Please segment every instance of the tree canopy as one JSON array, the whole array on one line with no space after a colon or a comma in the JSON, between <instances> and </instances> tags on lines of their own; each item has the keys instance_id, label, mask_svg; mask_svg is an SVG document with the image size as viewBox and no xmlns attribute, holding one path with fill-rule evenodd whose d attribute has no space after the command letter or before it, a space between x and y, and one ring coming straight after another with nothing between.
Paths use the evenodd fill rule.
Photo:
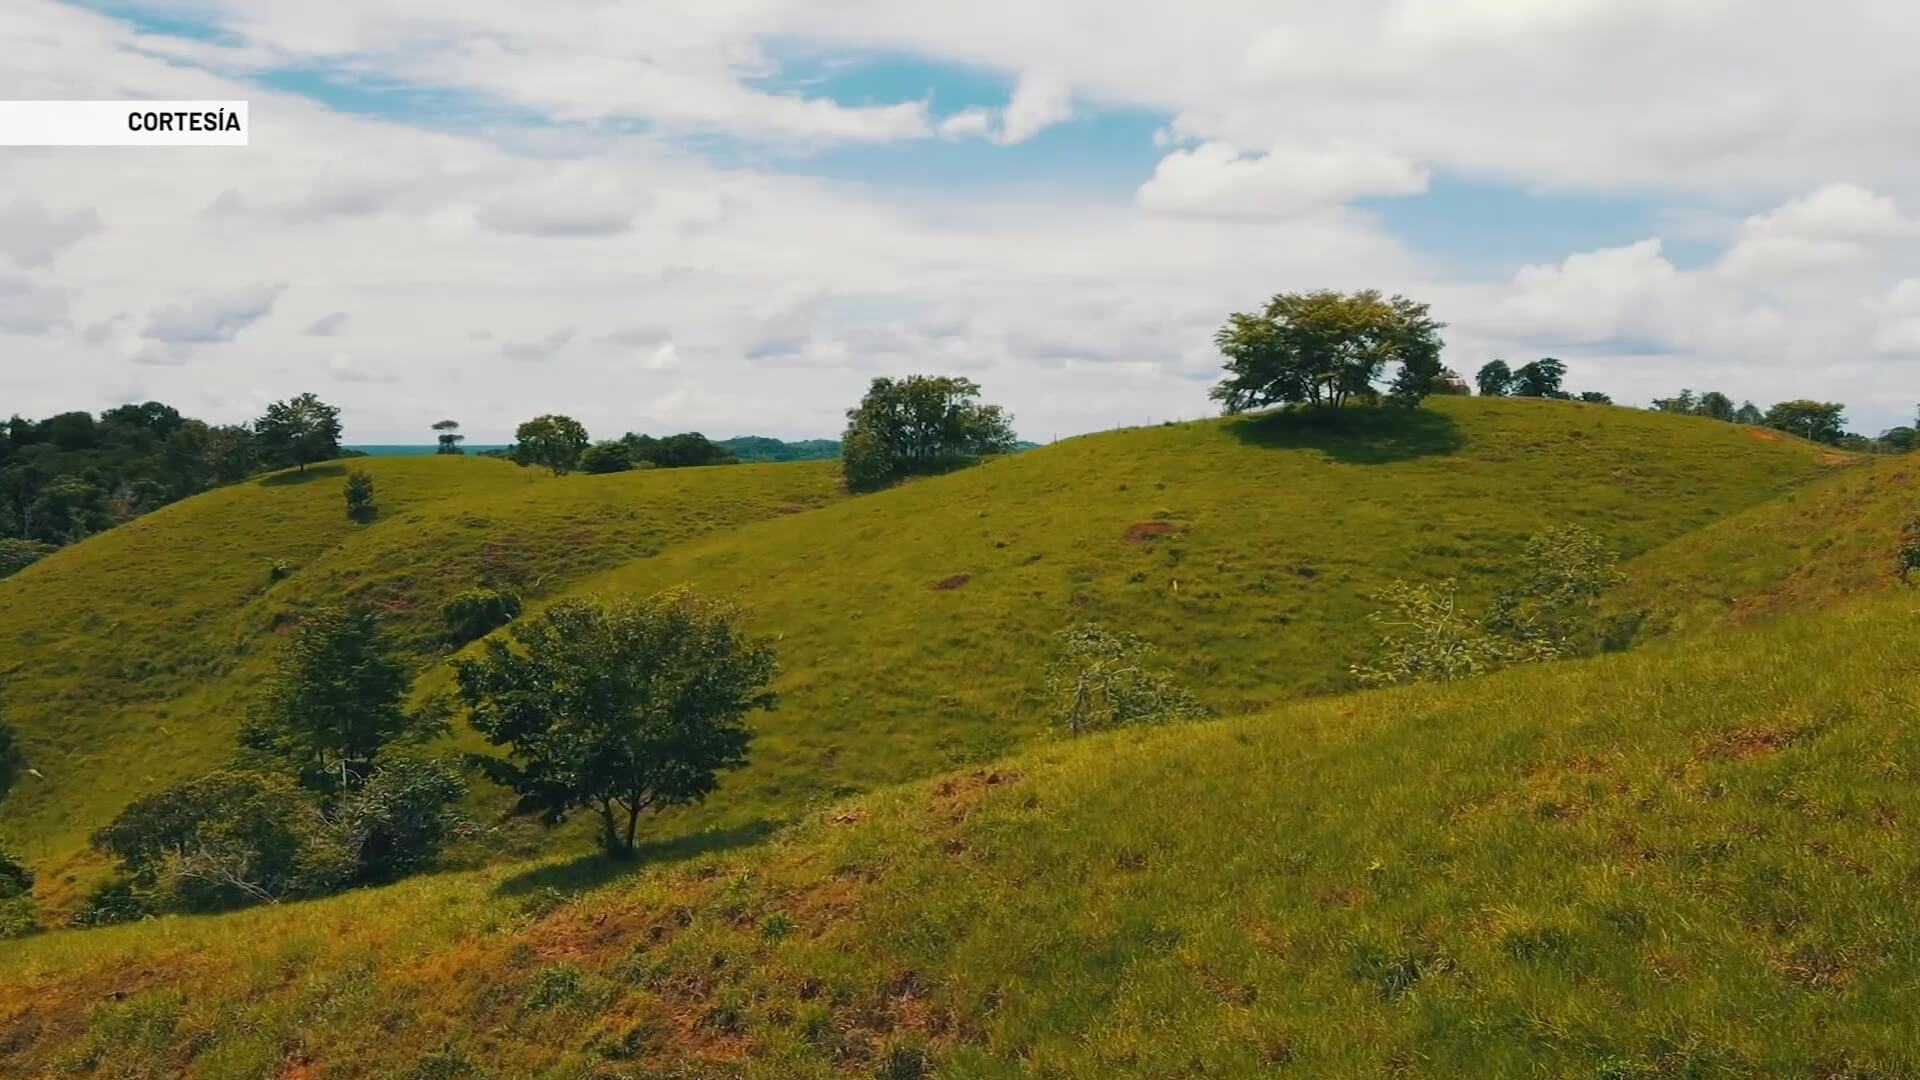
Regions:
<instances>
[{"instance_id":1,"label":"tree canopy","mask_svg":"<svg viewBox=\"0 0 1920 1080\"><path fill-rule=\"evenodd\" d=\"M339 456L341 427L338 408L325 403L312 393L303 393L293 398L272 403L254 423L253 429L265 457L270 464L277 466L296 465L304 472L306 465Z\"/></svg>"},{"instance_id":2,"label":"tree canopy","mask_svg":"<svg viewBox=\"0 0 1920 1080\"><path fill-rule=\"evenodd\" d=\"M332 792L355 787L373 772L377 758L390 743L436 734L443 726L431 713L410 715L403 704L412 679L370 609L325 608L307 613L241 730L242 745L283 761L309 789Z\"/></svg>"},{"instance_id":3,"label":"tree canopy","mask_svg":"<svg viewBox=\"0 0 1920 1080\"><path fill-rule=\"evenodd\" d=\"M523 465L546 466L556 475L564 475L576 468L589 443L587 432L580 423L568 416L548 414L540 416L519 425L516 431L516 440L511 452L513 460Z\"/></svg>"},{"instance_id":4,"label":"tree canopy","mask_svg":"<svg viewBox=\"0 0 1920 1080\"><path fill-rule=\"evenodd\" d=\"M769 641L746 636L735 608L676 589L639 602L558 601L538 617L512 623L512 645L498 637L487 639L480 655L454 661L459 691L474 727L492 743L508 748L509 759L475 758L489 776L519 794L519 808L552 825L585 808L601 817L603 846L611 853L631 852L642 814L700 800L716 788L718 772L744 765L751 734L745 720L749 713L776 705L769 685L777 666Z\"/></svg>"},{"instance_id":5,"label":"tree canopy","mask_svg":"<svg viewBox=\"0 0 1920 1080\"><path fill-rule=\"evenodd\" d=\"M1260 312L1232 314L1215 336L1215 343L1226 358L1227 378L1213 388L1210 394L1229 414L1280 403L1338 407L1353 399L1373 401L1381 396L1376 386L1390 363L1400 365L1388 395L1399 404L1415 404L1427 395L1442 371L1440 330L1446 325L1431 318L1428 305L1399 296L1388 299L1371 290L1348 294L1325 291L1278 294Z\"/></svg>"},{"instance_id":6,"label":"tree canopy","mask_svg":"<svg viewBox=\"0 0 1920 1080\"><path fill-rule=\"evenodd\" d=\"M1792 433L1816 442L1838 443L1844 433L1844 405L1837 403L1829 403L1803 399L1796 399L1775 404L1764 414L1764 424L1768 427Z\"/></svg>"},{"instance_id":7,"label":"tree canopy","mask_svg":"<svg viewBox=\"0 0 1920 1080\"><path fill-rule=\"evenodd\" d=\"M1547 357L1528 363L1513 371L1513 378L1508 391L1512 396L1538 398L1565 398L1570 396L1562 390L1562 381L1566 372L1566 364L1555 358Z\"/></svg>"},{"instance_id":8,"label":"tree canopy","mask_svg":"<svg viewBox=\"0 0 1920 1080\"><path fill-rule=\"evenodd\" d=\"M986 455L1013 451L1016 441L1010 419L999 406L979 403L980 386L963 377L912 375L904 378L875 378L859 405L847 412L849 424L842 438L843 473L850 490L872 491L905 476L937 471Z\"/></svg>"}]
</instances>

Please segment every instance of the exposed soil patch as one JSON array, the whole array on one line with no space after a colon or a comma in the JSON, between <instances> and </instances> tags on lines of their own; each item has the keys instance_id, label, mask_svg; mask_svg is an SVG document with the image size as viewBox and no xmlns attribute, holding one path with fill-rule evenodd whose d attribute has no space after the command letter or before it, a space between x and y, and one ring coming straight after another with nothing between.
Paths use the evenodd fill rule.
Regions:
<instances>
[{"instance_id":1,"label":"exposed soil patch","mask_svg":"<svg viewBox=\"0 0 1920 1080\"><path fill-rule=\"evenodd\" d=\"M972 579L970 574L957 574L941 580L932 587L936 590L945 591L959 588L967 584Z\"/></svg>"},{"instance_id":2,"label":"exposed soil patch","mask_svg":"<svg viewBox=\"0 0 1920 1080\"><path fill-rule=\"evenodd\" d=\"M1775 432L1759 428L1745 428L1745 434L1754 439L1766 442L1774 442L1783 441L1783 436Z\"/></svg>"},{"instance_id":3,"label":"exposed soil patch","mask_svg":"<svg viewBox=\"0 0 1920 1080\"><path fill-rule=\"evenodd\" d=\"M1805 726L1783 726L1779 727L1747 727L1723 733L1704 744L1696 754L1696 758L1712 760L1745 760L1777 753L1803 741L1810 734Z\"/></svg>"},{"instance_id":4,"label":"exposed soil patch","mask_svg":"<svg viewBox=\"0 0 1920 1080\"><path fill-rule=\"evenodd\" d=\"M1156 537L1185 532L1190 527L1184 523L1160 520L1137 523L1129 527L1122 536L1127 542L1139 542Z\"/></svg>"}]
</instances>

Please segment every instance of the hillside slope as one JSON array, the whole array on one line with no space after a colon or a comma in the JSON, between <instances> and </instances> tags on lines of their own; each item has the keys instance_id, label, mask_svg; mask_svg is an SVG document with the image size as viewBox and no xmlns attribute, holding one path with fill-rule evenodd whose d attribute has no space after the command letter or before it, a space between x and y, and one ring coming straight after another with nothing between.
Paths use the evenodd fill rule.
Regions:
<instances>
[{"instance_id":1,"label":"hillside slope","mask_svg":"<svg viewBox=\"0 0 1920 1080\"><path fill-rule=\"evenodd\" d=\"M1666 648L1511 671L1477 681L1305 701L1251 717L1045 745L1020 757L828 809L758 850L662 865L576 893L582 874L565 866L445 876L303 906L0 943L0 1052L20 1075L394 1077L965 1078L1162 1076L1253 1077L1900 1077L1920 1074L1910 1021L1920 1003L1920 911L1909 900L1920 854L1903 833L1919 815L1919 625L1904 598L1878 598L1836 612L1708 633Z\"/></svg>"},{"instance_id":2,"label":"hillside slope","mask_svg":"<svg viewBox=\"0 0 1920 1080\"><path fill-rule=\"evenodd\" d=\"M391 628L426 661L436 655L437 607L449 594L481 583L510 586L535 599L618 563L655 554L670 544L757 518L797 512L838 497L837 481L829 464L739 466L556 478L488 458L427 457L356 460L375 479L380 518L363 527L345 519L340 463L218 490L172 506L75 545L0 584L0 693L39 778L23 777L0 804L0 838L44 866L43 886L59 892L64 863L128 801L221 761L257 680L270 663L274 638L314 604L361 600L381 607ZM287 567L279 581L269 571L276 561Z\"/></svg>"},{"instance_id":3,"label":"hillside slope","mask_svg":"<svg viewBox=\"0 0 1920 1080\"><path fill-rule=\"evenodd\" d=\"M1229 715L1349 685L1348 668L1371 649L1370 595L1393 578L1459 578L1470 597L1492 592L1528 534L1555 523L1585 523L1632 556L1829 470L1823 452L1804 443L1759 440L1732 426L1573 402L1439 399L1415 413L1352 413L1334 428L1277 415L1091 435L866 497L837 501L830 462L552 478L484 459L370 459L387 515L361 530L341 517L337 475L220 491L98 539L0 586L0 656L15 657L7 694L44 780L21 784L0 806L0 837L25 848L54 907L70 904L84 880L66 881L88 835L134 797L222 760L277 630L311 603L357 597L381 605L400 634L430 661L432 611L448 592L490 580L515 584L536 601L579 592L646 593L683 583L744 600L758 629L780 636L782 709L758 718L753 763L706 805L652 822L657 839L720 827L746 838L791 819L811 803L1001 755L1041 731L1045 704L1037 697L1056 631L1087 620L1142 633L1209 704ZM538 839L560 850L588 843L577 829ZM286 581L267 581L271 558L293 564ZM423 690L446 684L447 668L427 666Z\"/></svg>"},{"instance_id":4,"label":"hillside slope","mask_svg":"<svg viewBox=\"0 0 1920 1080\"><path fill-rule=\"evenodd\" d=\"M1855 595L1898 586L1894 555L1903 526L1920 514L1920 453L1890 457L1864 457L1824 478L1676 539L1627 565L1629 581L1608 603L1615 610L1645 612L1651 633L1683 632L1722 621L1744 622L1792 611L1817 610Z\"/></svg>"},{"instance_id":5,"label":"hillside slope","mask_svg":"<svg viewBox=\"0 0 1920 1080\"><path fill-rule=\"evenodd\" d=\"M586 580L580 590L643 594L681 582L739 597L781 642L783 707L760 719L754 762L705 807L661 822L656 836L712 824L740 828L780 821L799 804L995 756L1039 732L1045 709L1039 695L1055 632L1086 620L1143 634L1212 707L1229 714L1351 686L1350 666L1371 654L1373 595L1393 578L1458 579L1469 598L1485 598L1501 585L1528 534L1556 524L1582 523L1632 557L1832 470L1828 454L1806 442L1753 439L1749 429L1627 409L1549 401L1436 399L1414 415L1354 415L1340 427L1302 426L1291 416L1193 423L1090 435L792 518L758 522Z\"/></svg>"}]
</instances>

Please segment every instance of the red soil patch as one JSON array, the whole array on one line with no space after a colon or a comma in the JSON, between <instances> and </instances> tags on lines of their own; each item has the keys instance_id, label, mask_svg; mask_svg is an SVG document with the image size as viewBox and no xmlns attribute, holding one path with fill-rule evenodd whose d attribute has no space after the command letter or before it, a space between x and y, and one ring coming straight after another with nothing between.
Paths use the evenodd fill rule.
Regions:
<instances>
[{"instance_id":1,"label":"red soil patch","mask_svg":"<svg viewBox=\"0 0 1920 1080\"><path fill-rule=\"evenodd\" d=\"M1133 524L1125 532L1122 537L1128 542L1138 542L1155 537L1184 532L1189 528L1186 524L1166 521L1150 521Z\"/></svg>"},{"instance_id":2,"label":"red soil patch","mask_svg":"<svg viewBox=\"0 0 1920 1080\"><path fill-rule=\"evenodd\" d=\"M1762 441L1770 442L1783 441L1783 436L1775 432L1759 428L1745 428L1745 433L1750 437Z\"/></svg>"},{"instance_id":3,"label":"red soil patch","mask_svg":"<svg viewBox=\"0 0 1920 1080\"><path fill-rule=\"evenodd\" d=\"M967 584L972 579L970 574L956 574L937 582L932 588L943 591L957 589Z\"/></svg>"}]
</instances>

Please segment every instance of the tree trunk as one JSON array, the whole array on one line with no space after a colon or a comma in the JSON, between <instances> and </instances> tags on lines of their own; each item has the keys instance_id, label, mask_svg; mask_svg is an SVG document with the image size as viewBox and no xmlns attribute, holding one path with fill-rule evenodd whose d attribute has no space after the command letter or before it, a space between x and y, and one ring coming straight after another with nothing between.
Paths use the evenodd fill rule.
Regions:
<instances>
[{"instance_id":1,"label":"tree trunk","mask_svg":"<svg viewBox=\"0 0 1920 1080\"><path fill-rule=\"evenodd\" d=\"M615 819L613 813L612 800L608 799L601 802L600 809L603 825L603 845L607 853L611 856L618 857L621 853L619 837L616 831Z\"/></svg>"}]
</instances>

